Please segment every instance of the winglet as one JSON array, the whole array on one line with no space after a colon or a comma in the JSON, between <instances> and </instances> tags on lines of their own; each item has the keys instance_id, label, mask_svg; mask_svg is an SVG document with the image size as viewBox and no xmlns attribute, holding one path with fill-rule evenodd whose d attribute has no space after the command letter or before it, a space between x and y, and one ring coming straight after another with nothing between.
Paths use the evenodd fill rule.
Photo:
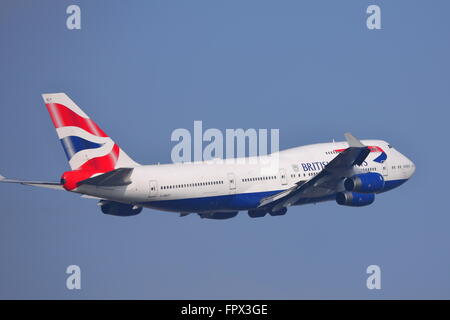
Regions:
<instances>
[{"instance_id":1,"label":"winglet","mask_svg":"<svg viewBox=\"0 0 450 320\"><path fill-rule=\"evenodd\" d=\"M345 133L344 135L349 145L349 147L365 147L359 140L350 133Z\"/></svg>"}]
</instances>

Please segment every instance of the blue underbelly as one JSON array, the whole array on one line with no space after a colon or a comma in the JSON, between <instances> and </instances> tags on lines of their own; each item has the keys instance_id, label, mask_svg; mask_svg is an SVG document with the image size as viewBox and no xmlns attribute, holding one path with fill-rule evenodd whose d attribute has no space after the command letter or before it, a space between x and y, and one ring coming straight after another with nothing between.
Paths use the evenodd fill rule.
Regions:
<instances>
[{"instance_id":1,"label":"blue underbelly","mask_svg":"<svg viewBox=\"0 0 450 320\"><path fill-rule=\"evenodd\" d=\"M170 200L162 200L143 203L143 205L147 207L165 211L184 212L238 211L254 209L257 208L261 200L262 199L280 192L284 190L277 190L271 191L250 193L232 194L227 195L180 199ZM300 198L294 205L299 205L327 201L335 199L336 194L334 193L320 197ZM386 181L384 188L381 192L388 191L397 187L406 182L406 178L401 180L394 180Z\"/></svg>"},{"instance_id":2,"label":"blue underbelly","mask_svg":"<svg viewBox=\"0 0 450 320\"><path fill-rule=\"evenodd\" d=\"M250 193L232 194L226 195L205 197L181 199L153 201L145 203L145 206L166 211L185 212L219 211L234 211L247 210L255 208L259 205L261 199L262 199L282 191L284 190L277 190L273 191Z\"/></svg>"}]
</instances>

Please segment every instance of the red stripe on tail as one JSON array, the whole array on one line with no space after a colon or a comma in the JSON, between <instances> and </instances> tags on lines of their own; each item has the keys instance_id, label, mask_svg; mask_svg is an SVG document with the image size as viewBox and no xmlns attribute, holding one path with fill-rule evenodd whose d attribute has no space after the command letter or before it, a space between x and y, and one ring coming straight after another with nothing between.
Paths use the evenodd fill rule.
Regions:
<instances>
[{"instance_id":1,"label":"red stripe on tail","mask_svg":"<svg viewBox=\"0 0 450 320\"><path fill-rule=\"evenodd\" d=\"M101 173L105 173L115 169L115 166L120 152L120 148L115 144L111 152L104 156L91 159L86 162L76 170L71 171L63 173L62 179L64 182L63 186L66 190L70 191L75 189L80 181L87 179L91 177L95 174Z\"/></svg>"},{"instance_id":2,"label":"red stripe on tail","mask_svg":"<svg viewBox=\"0 0 450 320\"><path fill-rule=\"evenodd\" d=\"M80 116L65 106L57 103L50 103L46 105L48 110L55 128L59 128L68 126L72 126L81 128L90 133L97 136L104 137L108 137L97 125L95 122L90 119L84 118Z\"/></svg>"},{"instance_id":3,"label":"red stripe on tail","mask_svg":"<svg viewBox=\"0 0 450 320\"><path fill-rule=\"evenodd\" d=\"M98 172L107 172L115 169L116 164L119 156L120 149L118 145L114 144L112 151L108 154L104 156L91 159L87 161L77 169L82 170L90 170Z\"/></svg>"}]
</instances>

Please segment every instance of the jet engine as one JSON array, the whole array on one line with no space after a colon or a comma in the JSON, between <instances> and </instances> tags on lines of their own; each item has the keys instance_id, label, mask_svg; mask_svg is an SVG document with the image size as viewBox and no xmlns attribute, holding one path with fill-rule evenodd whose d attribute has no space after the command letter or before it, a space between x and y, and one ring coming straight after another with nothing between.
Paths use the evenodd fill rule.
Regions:
<instances>
[{"instance_id":1,"label":"jet engine","mask_svg":"<svg viewBox=\"0 0 450 320\"><path fill-rule=\"evenodd\" d=\"M142 211L142 207L138 207L130 204L126 204L112 201L101 201L100 203L102 212L105 214L116 216L133 216L138 214Z\"/></svg>"},{"instance_id":2,"label":"jet engine","mask_svg":"<svg viewBox=\"0 0 450 320\"><path fill-rule=\"evenodd\" d=\"M264 217L268 212L271 216L278 216L285 215L287 211L287 208L283 208L277 211L273 211L269 209L257 209L249 210L248 213L249 217L254 218Z\"/></svg>"},{"instance_id":3,"label":"jet engine","mask_svg":"<svg viewBox=\"0 0 450 320\"><path fill-rule=\"evenodd\" d=\"M375 199L375 194L361 193L346 191L344 192L339 192L336 196L336 202L341 205L348 206L359 207L369 205L373 203Z\"/></svg>"},{"instance_id":4,"label":"jet engine","mask_svg":"<svg viewBox=\"0 0 450 320\"><path fill-rule=\"evenodd\" d=\"M263 217L269 212L265 209L255 209L253 210L249 210L248 213L249 217L254 218L258 218Z\"/></svg>"},{"instance_id":5,"label":"jet engine","mask_svg":"<svg viewBox=\"0 0 450 320\"><path fill-rule=\"evenodd\" d=\"M272 216L278 216L285 215L287 212L287 208L283 208L277 211L271 211L268 213Z\"/></svg>"},{"instance_id":6,"label":"jet engine","mask_svg":"<svg viewBox=\"0 0 450 320\"><path fill-rule=\"evenodd\" d=\"M235 217L238 213L238 211L234 212L221 212L203 213L198 213L198 215L202 218L220 220L229 219Z\"/></svg>"},{"instance_id":7,"label":"jet engine","mask_svg":"<svg viewBox=\"0 0 450 320\"><path fill-rule=\"evenodd\" d=\"M368 172L370 173L358 174L344 180L344 186L347 191L352 191L360 193L374 193L379 191L384 188L385 181L382 175L378 173L374 172Z\"/></svg>"}]
</instances>

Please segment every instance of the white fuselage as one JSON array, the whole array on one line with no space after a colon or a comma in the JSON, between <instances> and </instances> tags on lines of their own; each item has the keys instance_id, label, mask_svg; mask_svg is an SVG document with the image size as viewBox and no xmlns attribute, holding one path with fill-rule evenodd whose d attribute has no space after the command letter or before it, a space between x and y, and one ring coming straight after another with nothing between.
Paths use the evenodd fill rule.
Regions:
<instances>
[{"instance_id":1,"label":"white fuselage","mask_svg":"<svg viewBox=\"0 0 450 320\"><path fill-rule=\"evenodd\" d=\"M339 153L333 150L341 150L348 147L347 142L333 142L308 145L285 150L271 156L269 161L265 158L246 158L178 164L152 165L138 166L134 168L131 178L132 184L119 188L113 188L89 186L82 186L74 191L104 199L133 204L155 209L185 213L196 212L223 212L255 209L262 198L290 188L300 181L308 181ZM382 152L371 152L362 165L354 167L346 176L351 176L358 173L375 172L382 174L386 182L386 191L396 187L411 177L415 169L415 164L383 140L361 140L366 145L379 147L385 152L386 158L382 163L374 161ZM344 190L342 186L337 190L316 191L312 194L306 194L298 204L332 200L335 193Z\"/></svg>"}]
</instances>

